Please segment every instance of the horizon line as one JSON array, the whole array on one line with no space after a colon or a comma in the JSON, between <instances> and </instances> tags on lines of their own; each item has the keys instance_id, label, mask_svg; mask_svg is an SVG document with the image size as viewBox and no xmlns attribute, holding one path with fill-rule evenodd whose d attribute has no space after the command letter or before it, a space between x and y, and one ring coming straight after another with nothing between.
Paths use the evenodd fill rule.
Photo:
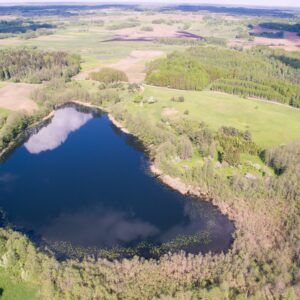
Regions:
<instances>
[{"instance_id":1,"label":"horizon line","mask_svg":"<svg viewBox=\"0 0 300 300\"><path fill-rule=\"evenodd\" d=\"M84 0L67 0L60 2L57 0L35 1L25 1L21 0L21 2L2 2L0 1L0 5L10 6L35 5L47 5L51 4L60 5L69 5L73 4L78 5L103 5L107 4L122 5L140 5L163 6L173 6L175 7L180 5L201 6L207 6L228 7L247 8L270 9L270 8L277 9L300 9L300 3L299 6L295 5L271 5L247 4L220 3L209 3L201 2L197 3L193 2L181 2L175 3L171 1L162 2L158 1L158 2L141 1L137 2L138 1L113 1L115 0L109 1L105 1L97 0L85 2Z\"/></svg>"}]
</instances>

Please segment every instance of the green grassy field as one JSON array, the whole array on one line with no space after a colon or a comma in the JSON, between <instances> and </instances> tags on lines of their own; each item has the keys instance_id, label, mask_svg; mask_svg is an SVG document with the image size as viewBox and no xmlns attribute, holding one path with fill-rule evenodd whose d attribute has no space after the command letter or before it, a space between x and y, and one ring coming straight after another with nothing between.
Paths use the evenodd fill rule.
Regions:
<instances>
[{"instance_id":1,"label":"green grassy field","mask_svg":"<svg viewBox=\"0 0 300 300\"><path fill-rule=\"evenodd\" d=\"M9 278L1 268L0 271L0 299L3 300L36 300L40 299L37 295L37 291L33 288L24 283L20 282L16 282Z\"/></svg>"},{"instance_id":2,"label":"green grassy field","mask_svg":"<svg viewBox=\"0 0 300 300\"><path fill-rule=\"evenodd\" d=\"M147 118L160 119L165 108L174 108L181 113L188 110L189 114L189 118L199 121L204 121L210 127L215 130L219 129L222 126L231 126L243 130L248 130L252 133L254 141L259 145L264 148L291 142L300 139L299 121L300 119L300 110L295 109L285 106L263 102L258 100L246 99L236 96L208 91L196 92L175 90L164 88L145 86L144 97L154 96L158 101L153 104L145 104L142 108L140 105L133 103L128 106L132 110L147 115ZM186 99L183 103L174 102L170 101L172 96L182 96Z\"/></svg>"}]
</instances>

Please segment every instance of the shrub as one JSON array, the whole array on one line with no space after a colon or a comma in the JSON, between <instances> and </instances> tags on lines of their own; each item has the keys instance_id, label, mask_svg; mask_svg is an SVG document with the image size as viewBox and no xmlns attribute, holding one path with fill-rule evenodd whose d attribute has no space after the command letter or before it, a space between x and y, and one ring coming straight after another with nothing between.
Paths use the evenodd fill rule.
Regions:
<instances>
[{"instance_id":1,"label":"shrub","mask_svg":"<svg viewBox=\"0 0 300 300\"><path fill-rule=\"evenodd\" d=\"M141 27L141 30L147 32L152 32L153 31L153 27L149 26L145 26Z\"/></svg>"},{"instance_id":2,"label":"shrub","mask_svg":"<svg viewBox=\"0 0 300 300\"><path fill-rule=\"evenodd\" d=\"M184 96L174 97L174 95L171 99L171 101L176 102L184 102L185 99Z\"/></svg>"},{"instance_id":3,"label":"shrub","mask_svg":"<svg viewBox=\"0 0 300 300\"><path fill-rule=\"evenodd\" d=\"M182 160L186 160L191 158L193 154L193 147L191 142L188 137L184 136L181 136L178 141L177 148L177 152L179 156Z\"/></svg>"}]
</instances>

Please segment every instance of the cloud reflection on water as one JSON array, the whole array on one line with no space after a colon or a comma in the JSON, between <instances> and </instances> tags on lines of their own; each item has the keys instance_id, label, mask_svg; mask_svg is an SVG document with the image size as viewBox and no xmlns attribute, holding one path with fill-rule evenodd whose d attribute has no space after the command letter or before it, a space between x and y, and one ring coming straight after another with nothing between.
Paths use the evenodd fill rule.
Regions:
<instances>
[{"instance_id":1,"label":"cloud reflection on water","mask_svg":"<svg viewBox=\"0 0 300 300\"><path fill-rule=\"evenodd\" d=\"M24 146L31 154L37 154L43 151L53 150L63 144L66 140L68 136L71 132L75 131L81 127L89 121L93 117L91 113L90 114L84 113L78 111L74 108L70 107L66 107L57 111L56 111L52 120L50 124L43 128L37 133L31 136Z\"/></svg>"},{"instance_id":2,"label":"cloud reflection on water","mask_svg":"<svg viewBox=\"0 0 300 300\"><path fill-rule=\"evenodd\" d=\"M215 218L213 214L205 215L200 204L187 200L184 204L184 213L187 218L186 222L177 224L172 226L166 231L161 231L154 225L145 220L138 219L131 213L127 210L121 211L101 206L87 208L82 211L78 211L70 213L64 213L52 220L44 227L39 230L41 235L45 236L49 241L67 241L75 245L86 246L110 247L118 245L126 245L138 240L152 240L157 242L158 244L167 242L172 240L179 236L187 236L196 234L206 230L213 232L218 236L219 234L214 230L215 224L214 225ZM209 226L207 219L212 221Z\"/></svg>"},{"instance_id":3,"label":"cloud reflection on water","mask_svg":"<svg viewBox=\"0 0 300 300\"><path fill-rule=\"evenodd\" d=\"M63 241L69 241L75 245L88 246L92 245L109 247L124 243L129 243L137 239L145 239L158 234L159 230L153 225L148 222L140 220L136 218L129 217L127 213L106 208L100 207L91 207L90 209L73 213L68 213L62 214L48 224L43 228L40 229L40 233L48 239L50 240Z\"/></svg>"}]
</instances>

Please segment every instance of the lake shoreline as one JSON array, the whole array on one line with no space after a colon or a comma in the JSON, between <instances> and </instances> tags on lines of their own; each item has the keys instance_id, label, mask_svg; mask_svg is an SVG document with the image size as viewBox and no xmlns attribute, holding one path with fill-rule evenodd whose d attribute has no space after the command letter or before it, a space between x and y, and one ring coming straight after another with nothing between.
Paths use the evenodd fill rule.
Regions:
<instances>
[{"instance_id":1,"label":"lake shoreline","mask_svg":"<svg viewBox=\"0 0 300 300\"><path fill-rule=\"evenodd\" d=\"M234 231L234 225L216 206L211 203L207 206L203 203L210 200L204 193L200 193L200 189L193 189L189 185L188 187L178 178L173 178L165 174L154 166L150 151L153 146L146 144L142 144L142 141L138 137L132 134L108 112L92 104L76 101L72 101L64 104L56 106L56 110L71 108L80 112L92 115L96 118L101 118L102 115L103 117L102 121L106 123L109 129L112 132L122 136L122 140L129 140L134 142L134 145L140 142L141 147L136 150L145 157L147 164L140 170L144 175L152 180L156 185L160 186L161 192L155 199L159 199L160 195L172 195L176 198L182 199L183 203L191 201L196 203L197 202L205 207L210 207L211 210L217 210L221 220L226 219L226 223L231 224L227 227L228 233L226 243L219 245L225 245L220 250L216 250L218 255L219 251L225 252L225 253L231 249L233 240L232 236ZM85 248L73 247L70 243L70 249L62 244L55 243L53 247L49 241L45 240L41 237L32 234L24 229L16 227L15 230L22 232L38 247L45 250L50 249L58 260L64 260L72 257L76 259L76 253L78 254L77 259L83 259ZM55 117L53 124L55 123L56 117L56 111L52 111L47 115L40 118L41 122L36 122L30 126L37 126L29 131L29 130L19 137L18 144L17 141L14 150L7 155L14 155L15 149L21 145L25 141L45 126L51 125L51 118ZM88 253L101 257L102 255L116 255L117 258L118 253L108 253L96 252L96 248L87 248ZM140 256L148 259L152 258L157 259L160 257L153 257L147 251L148 248L142 248ZM169 198L162 196L159 206L160 205L164 206L164 200ZM203 254L210 250L205 249L205 245L204 248L198 252ZM141 192L141 198L145 197L147 199L143 189ZM168 209L172 208L172 203L176 203L176 201L168 204ZM120 258L126 258L127 253L124 249L124 257L120 256ZM63 119L67 120L68 116L64 114ZM192 195L200 198L198 198L193 199ZM117 167L115 172L119 172ZM131 188L130 184L127 188ZM190 250L182 250L186 252ZM121 251L119 255L123 255Z\"/></svg>"},{"instance_id":2,"label":"lake shoreline","mask_svg":"<svg viewBox=\"0 0 300 300\"><path fill-rule=\"evenodd\" d=\"M149 164L148 171L164 184L168 187L178 192L183 195L187 196L189 195L201 200L206 201L211 203L224 215L231 221L232 221L235 228L236 214L224 201L216 201L215 197L210 197L209 192L204 191L199 187L193 186L185 183L183 180L178 177L173 177L169 175L164 173L162 170L157 167L151 158L149 160ZM108 116L113 125L115 126L125 134L129 134L133 136L138 139L138 137L133 134L109 113L108 112ZM151 149L151 145L146 145L142 142L145 152L149 153Z\"/></svg>"},{"instance_id":3,"label":"lake shoreline","mask_svg":"<svg viewBox=\"0 0 300 300\"><path fill-rule=\"evenodd\" d=\"M229 220L234 222L235 218L235 213L231 211L229 207L223 202L218 201L210 196L208 192L204 192L200 187L196 187L185 183L183 180L178 177L173 177L165 173L160 169L156 166L149 156L149 164L148 168L149 172L153 175L164 184L168 187L178 192L183 195L187 196L189 195L202 200L210 202L219 209L222 214L227 216ZM93 104L87 102L83 102L78 100L74 100L61 104L57 105L48 115L44 116L41 120L36 122L29 126L26 130L29 130L36 127L41 125L46 122L52 119L54 115L56 110L65 106L75 104L83 107L96 109L105 113L113 125L120 130L125 134L130 135L137 139L139 139L136 135L132 134L123 124L115 119L111 113L103 108ZM0 160L10 151L18 145L19 140L22 136L23 132L0 153ZM146 145L142 142L143 147L143 151L149 154L151 149L151 145Z\"/></svg>"}]
</instances>

